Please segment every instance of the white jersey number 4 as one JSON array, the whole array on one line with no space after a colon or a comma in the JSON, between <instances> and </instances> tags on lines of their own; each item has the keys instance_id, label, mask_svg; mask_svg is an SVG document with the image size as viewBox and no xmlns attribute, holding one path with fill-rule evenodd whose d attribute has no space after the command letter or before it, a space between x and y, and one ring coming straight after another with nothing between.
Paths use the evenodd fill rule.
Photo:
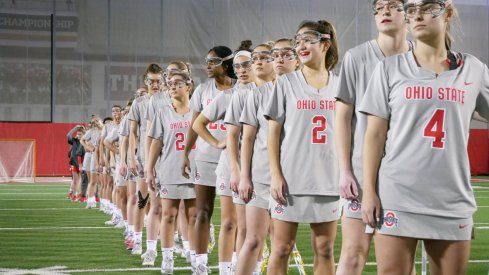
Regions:
<instances>
[{"instance_id":1,"label":"white jersey number 4","mask_svg":"<svg viewBox=\"0 0 489 275\"><path fill-rule=\"evenodd\" d=\"M423 137L433 139L431 147L437 149L444 149L445 132L444 128L445 114L445 109L436 109L431 118L426 125L424 129Z\"/></svg>"},{"instance_id":2,"label":"white jersey number 4","mask_svg":"<svg viewBox=\"0 0 489 275\"><path fill-rule=\"evenodd\" d=\"M325 132L325 131L327 127L327 121L325 116L321 115L317 115L312 118L312 124L314 125L312 129L312 144L326 144L327 142L327 136Z\"/></svg>"}]
</instances>

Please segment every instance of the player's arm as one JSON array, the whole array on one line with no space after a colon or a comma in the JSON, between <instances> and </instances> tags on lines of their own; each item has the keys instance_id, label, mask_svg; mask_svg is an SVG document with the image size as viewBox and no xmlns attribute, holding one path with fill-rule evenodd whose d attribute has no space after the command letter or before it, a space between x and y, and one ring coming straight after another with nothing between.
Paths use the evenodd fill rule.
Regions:
<instances>
[{"instance_id":1,"label":"player's arm","mask_svg":"<svg viewBox=\"0 0 489 275\"><path fill-rule=\"evenodd\" d=\"M362 206L362 215L363 221L373 228L377 226L377 224L380 220L380 214L381 208L380 201L376 192L377 176L384 151L388 126L388 120L378 117L372 115L368 115L368 124L365 136L363 155L363 164L364 168L363 173L364 180Z\"/></svg>"},{"instance_id":2,"label":"player's arm","mask_svg":"<svg viewBox=\"0 0 489 275\"><path fill-rule=\"evenodd\" d=\"M220 141L215 138L206 127L211 121L204 115L200 113L193 123L192 128L198 135L200 137L209 144L214 147L217 148L221 149L225 147L225 140Z\"/></svg>"},{"instance_id":3,"label":"player's arm","mask_svg":"<svg viewBox=\"0 0 489 275\"><path fill-rule=\"evenodd\" d=\"M122 138L120 141L119 152L121 157L120 166L120 174L125 177L127 174L127 163L126 161L128 148L129 146L129 138L126 136L122 136Z\"/></svg>"},{"instance_id":4,"label":"player's arm","mask_svg":"<svg viewBox=\"0 0 489 275\"><path fill-rule=\"evenodd\" d=\"M109 139L108 141L106 137L103 142L104 144L109 150L115 154L119 154L119 149L110 142L109 143Z\"/></svg>"},{"instance_id":5,"label":"player's arm","mask_svg":"<svg viewBox=\"0 0 489 275\"><path fill-rule=\"evenodd\" d=\"M474 111L472 118L474 120L486 123L488 123L488 120L483 117L476 111Z\"/></svg>"},{"instance_id":6,"label":"player's arm","mask_svg":"<svg viewBox=\"0 0 489 275\"><path fill-rule=\"evenodd\" d=\"M226 144L227 150L228 160L230 167L231 174L230 181L230 187L234 192L238 192L238 188L240 175L239 155L239 138L241 130L241 127L237 126L233 124L226 124Z\"/></svg>"},{"instance_id":7,"label":"player's arm","mask_svg":"<svg viewBox=\"0 0 489 275\"><path fill-rule=\"evenodd\" d=\"M73 144L73 133L78 130L79 125L76 126L69 131L67 135L68 142L69 144Z\"/></svg>"},{"instance_id":8,"label":"player's arm","mask_svg":"<svg viewBox=\"0 0 489 275\"><path fill-rule=\"evenodd\" d=\"M253 188L251 180L251 166L255 137L256 139L257 128L253 126L247 124L243 124L243 135L242 135L240 160L241 166L239 188L238 186L240 198L247 202L250 200Z\"/></svg>"},{"instance_id":9,"label":"player's arm","mask_svg":"<svg viewBox=\"0 0 489 275\"><path fill-rule=\"evenodd\" d=\"M189 155L198 138L198 134L193 130L193 126L195 122L195 121L200 114L200 112L194 112L192 118L191 123L192 127L189 127L186 138L186 144L184 150L183 162L181 168L181 172L184 177L188 179L189 175L187 171L190 171L190 164Z\"/></svg>"},{"instance_id":10,"label":"player's arm","mask_svg":"<svg viewBox=\"0 0 489 275\"><path fill-rule=\"evenodd\" d=\"M106 134L102 134L100 138L101 141L98 148L97 148L99 156L99 163L98 161L99 166L105 166L105 156L104 143L103 141L105 140ZM104 125L102 131L102 133L107 133L107 129L106 125Z\"/></svg>"},{"instance_id":11,"label":"player's arm","mask_svg":"<svg viewBox=\"0 0 489 275\"><path fill-rule=\"evenodd\" d=\"M131 164L129 168L134 175L137 175L137 169L136 150L138 142L139 141L137 132L138 126L138 125L137 121L130 120L130 124L129 143L129 147L128 154L129 152L129 157L131 160Z\"/></svg>"},{"instance_id":12,"label":"player's arm","mask_svg":"<svg viewBox=\"0 0 489 275\"><path fill-rule=\"evenodd\" d=\"M334 131L336 147L339 165L339 189L341 197L352 199L358 196L357 181L352 171L351 160L351 138L352 134L351 123L354 109L353 105L337 99L336 104L335 122L334 123L335 127Z\"/></svg>"},{"instance_id":13,"label":"player's arm","mask_svg":"<svg viewBox=\"0 0 489 275\"><path fill-rule=\"evenodd\" d=\"M153 138L152 138L147 135L146 136L141 138L145 138L145 149L144 147L145 152L145 156L147 156L149 153L150 147L153 140ZM146 121L147 125L146 129L147 129L146 133L149 133L151 129L152 124L151 121L147 120Z\"/></svg>"},{"instance_id":14,"label":"player's arm","mask_svg":"<svg viewBox=\"0 0 489 275\"><path fill-rule=\"evenodd\" d=\"M272 179L271 186L271 194L274 199L278 202L284 204L286 203L286 199L287 187L285 180L282 173L280 162L280 139L282 128L282 124L274 120L268 120L269 125L268 142L268 153L270 169Z\"/></svg>"},{"instance_id":15,"label":"player's arm","mask_svg":"<svg viewBox=\"0 0 489 275\"><path fill-rule=\"evenodd\" d=\"M148 151L146 162L145 172L146 174L146 181L153 190L155 189L154 170L157 159L160 153L163 146L162 140L158 139L154 139L148 136L151 140L151 145Z\"/></svg>"},{"instance_id":16,"label":"player's arm","mask_svg":"<svg viewBox=\"0 0 489 275\"><path fill-rule=\"evenodd\" d=\"M89 144L87 142L83 136L80 140L80 142L85 149L86 151L91 152L92 152L92 146Z\"/></svg>"}]
</instances>

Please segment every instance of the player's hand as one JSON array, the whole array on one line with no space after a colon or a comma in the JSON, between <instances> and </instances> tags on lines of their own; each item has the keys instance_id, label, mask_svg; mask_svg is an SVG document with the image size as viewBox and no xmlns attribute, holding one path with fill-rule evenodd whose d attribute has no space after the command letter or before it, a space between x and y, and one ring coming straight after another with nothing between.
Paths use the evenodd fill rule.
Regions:
<instances>
[{"instance_id":1,"label":"player's hand","mask_svg":"<svg viewBox=\"0 0 489 275\"><path fill-rule=\"evenodd\" d=\"M120 166L120 174L125 178L127 175L127 165L125 161L121 161Z\"/></svg>"},{"instance_id":2,"label":"player's hand","mask_svg":"<svg viewBox=\"0 0 489 275\"><path fill-rule=\"evenodd\" d=\"M286 182L283 176L284 175L272 175L271 185L271 189L270 190L272 198L277 202L281 204L285 204L286 202L286 195L288 191L287 183Z\"/></svg>"},{"instance_id":3,"label":"player's hand","mask_svg":"<svg viewBox=\"0 0 489 275\"><path fill-rule=\"evenodd\" d=\"M247 203L251 200L253 190L253 186L249 176L241 176L239 183L238 191L240 199Z\"/></svg>"},{"instance_id":4,"label":"player's hand","mask_svg":"<svg viewBox=\"0 0 489 275\"><path fill-rule=\"evenodd\" d=\"M137 176L138 174L137 168L139 165L139 163L137 159L135 157L133 160L132 158L131 164L129 168L130 172L134 175Z\"/></svg>"},{"instance_id":5,"label":"player's hand","mask_svg":"<svg viewBox=\"0 0 489 275\"><path fill-rule=\"evenodd\" d=\"M381 208L381 204L379 198L375 192L363 192L362 205L361 207L362 211L362 218L363 222L373 228L378 228L380 222Z\"/></svg>"},{"instance_id":6,"label":"player's hand","mask_svg":"<svg viewBox=\"0 0 489 275\"><path fill-rule=\"evenodd\" d=\"M358 197L358 183L356 178L350 170L346 170L348 171L340 171L339 176L339 192L341 197L350 200Z\"/></svg>"},{"instance_id":7,"label":"player's hand","mask_svg":"<svg viewBox=\"0 0 489 275\"><path fill-rule=\"evenodd\" d=\"M216 143L215 148L219 149L223 149L226 148L226 138L225 138L221 140Z\"/></svg>"},{"instance_id":8,"label":"player's hand","mask_svg":"<svg viewBox=\"0 0 489 275\"><path fill-rule=\"evenodd\" d=\"M191 178L190 177L191 168L190 167L190 161L187 155L184 155L182 164L181 169L182 176L186 178L187 179Z\"/></svg>"},{"instance_id":9,"label":"player's hand","mask_svg":"<svg viewBox=\"0 0 489 275\"><path fill-rule=\"evenodd\" d=\"M147 183L149 188L153 191L155 191L156 190L155 175L153 170L151 170L148 174L148 170L146 173L146 183Z\"/></svg>"},{"instance_id":10,"label":"player's hand","mask_svg":"<svg viewBox=\"0 0 489 275\"><path fill-rule=\"evenodd\" d=\"M238 189L240 182L240 173L239 168L231 169L230 182L229 181L230 188L233 192L238 193Z\"/></svg>"}]
</instances>

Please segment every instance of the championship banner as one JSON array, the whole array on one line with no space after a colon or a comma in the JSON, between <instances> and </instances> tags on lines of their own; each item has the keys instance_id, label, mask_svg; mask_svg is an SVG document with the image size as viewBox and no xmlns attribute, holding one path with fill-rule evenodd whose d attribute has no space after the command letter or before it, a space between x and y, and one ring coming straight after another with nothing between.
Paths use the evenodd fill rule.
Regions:
<instances>
[{"instance_id":1,"label":"championship banner","mask_svg":"<svg viewBox=\"0 0 489 275\"><path fill-rule=\"evenodd\" d=\"M26 11L13 10L0 12L0 46L42 47L51 47L51 14ZM79 23L77 14L73 12L63 12L55 15L55 21L56 47L63 48L75 48L77 44L78 29Z\"/></svg>"}]
</instances>

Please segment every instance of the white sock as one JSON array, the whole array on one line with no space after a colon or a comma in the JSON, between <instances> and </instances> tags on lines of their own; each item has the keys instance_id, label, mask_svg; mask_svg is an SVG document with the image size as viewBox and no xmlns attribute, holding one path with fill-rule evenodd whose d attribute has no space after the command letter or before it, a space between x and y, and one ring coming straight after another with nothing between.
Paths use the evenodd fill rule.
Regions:
<instances>
[{"instance_id":1,"label":"white sock","mask_svg":"<svg viewBox=\"0 0 489 275\"><path fill-rule=\"evenodd\" d=\"M196 254L195 250L190 250L191 261L191 265L194 267L196 267Z\"/></svg>"},{"instance_id":2,"label":"white sock","mask_svg":"<svg viewBox=\"0 0 489 275\"><path fill-rule=\"evenodd\" d=\"M230 273L229 270L231 266L231 262L219 262L219 274L222 275L226 275Z\"/></svg>"},{"instance_id":3,"label":"white sock","mask_svg":"<svg viewBox=\"0 0 489 275\"><path fill-rule=\"evenodd\" d=\"M203 265L207 265L208 259L208 255L206 254L196 254L196 266Z\"/></svg>"},{"instance_id":4,"label":"white sock","mask_svg":"<svg viewBox=\"0 0 489 275\"><path fill-rule=\"evenodd\" d=\"M157 241L155 240L148 240L146 241L147 249L148 250L156 251Z\"/></svg>"},{"instance_id":5,"label":"white sock","mask_svg":"<svg viewBox=\"0 0 489 275\"><path fill-rule=\"evenodd\" d=\"M162 248L161 250L163 258L171 258L172 260L173 256L173 248Z\"/></svg>"},{"instance_id":6,"label":"white sock","mask_svg":"<svg viewBox=\"0 0 489 275\"><path fill-rule=\"evenodd\" d=\"M182 241L184 250L187 251L189 251L189 241Z\"/></svg>"},{"instance_id":7,"label":"white sock","mask_svg":"<svg viewBox=\"0 0 489 275\"><path fill-rule=\"evenodd\" d=\"M128 226L128 230L129 234L135 235L134 234L134 225L129 224Z\"/></svg>"},{"instance_id":8,"label":"white sock","mask_svg":"<svg viewBox=\"0 0 489 275\"><path fill-rule=\"evenodd\" d=\"M237 264L238 256L237 258L237 253L235 252L234 251L232 255L232 259L231 261L232 265L236 265Z\"/></svg>"},{"instance_id":9,"label":"white sock","mask_svg":"<svg viewBox=\"0 0 489 275\"><path fill-rule=\"evenodd\" d=\"M259 274L260 272L261 266L263 262L264 261L258 261L255 267L254 273Z\"/></svg>"},{"instance_id":10,"label":"white sock","mask_svg":"<svg viewBox=\"0 0 489 275\"><path fill-rule=\"evenodd\" d=\"M179 238L179 236L178 231L175 231L174 234L174 241L177 242L178 242Z\"/></svg>"},{"instance_id":11,"label":"white sock","mask_svg":"<svg viewBox=\"0 0 489 275\"><path fill-rule=\"evenodd\" d=\"M134 232L134 240L135 244L137 242L141 243L142 241L142 232Z\"/></svg>"}]
</instances>

